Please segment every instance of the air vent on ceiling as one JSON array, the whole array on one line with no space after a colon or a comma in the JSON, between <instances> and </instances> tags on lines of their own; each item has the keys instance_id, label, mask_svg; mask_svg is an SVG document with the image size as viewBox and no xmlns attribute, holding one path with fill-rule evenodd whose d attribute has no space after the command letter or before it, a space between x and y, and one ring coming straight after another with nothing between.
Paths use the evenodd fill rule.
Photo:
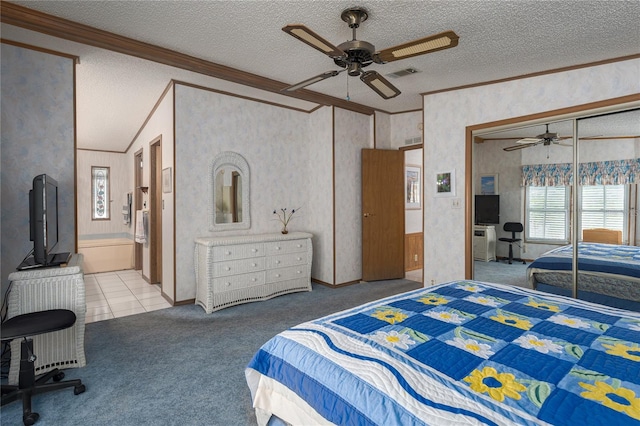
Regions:
<instances>
[{"instance_id":1,"label":"air vent on ceiling","mask_svg":"<svg viewBox=\"0 0 640 426\"><path fill-rule=\"evenodd\" d=\"M407 69L400 70L393 73L387 74L385 74L389 77L396 78L407 76L412 74L419 73L420 71L414 68L405 68Z\"/></svg>"}]
</instances>

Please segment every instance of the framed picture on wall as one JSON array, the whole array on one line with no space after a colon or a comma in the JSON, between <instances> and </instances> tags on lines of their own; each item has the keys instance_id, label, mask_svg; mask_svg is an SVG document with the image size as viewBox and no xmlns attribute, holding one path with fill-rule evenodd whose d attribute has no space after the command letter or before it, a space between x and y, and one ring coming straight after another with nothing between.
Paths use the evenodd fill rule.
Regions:
<instances>
[{"instance_id":1,"label":"framed picture on wall","mask_svg":"<svg viewBox=\"0 0 640 426\"><path fill-rule=\"evenodd\" d=\"M498 174L488 174L486 175L481 175L480 180L480 193L483 195L498 195Z\"/></svg>"},{"instance_id":2,"label":"framed picture on wall","mask_svg":"<svg viewBox=\"0 0 640 426\"><path fill-rule=\"evenodd\" d=\"M435 196L440 197L455 196L455 169L454 170L441 172L436 173L436 191Z\"/></svg>"},{"instance_id":3,"label":"framed picture on wall","mask_svg":"<svg viewBox=\"0 0 640 426\"><path fill-rule=\"evenodd\" d=\"M405 205L405 209L421 209L421 167L417 165L407 165L405 168L405 186L406 190Z\"/></svg>"}]
</instances>

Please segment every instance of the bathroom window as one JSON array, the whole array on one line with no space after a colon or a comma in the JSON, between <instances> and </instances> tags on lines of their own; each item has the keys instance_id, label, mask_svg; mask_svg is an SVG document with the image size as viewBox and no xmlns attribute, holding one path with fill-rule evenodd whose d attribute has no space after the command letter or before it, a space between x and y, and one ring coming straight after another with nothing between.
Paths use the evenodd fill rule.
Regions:
<instances>
[{"instance_id":1,"label":"bathroom window","mask_svg":"<svg viewBox=\"0 0 640 426\"><path fill-rule=\"evenodd\" d=\"M91 195L92 203L92 220L110 220L110 171L109 167L104 167L92 166L91 170L92 174L92 191Z\"/></svg>"}]
</instances>

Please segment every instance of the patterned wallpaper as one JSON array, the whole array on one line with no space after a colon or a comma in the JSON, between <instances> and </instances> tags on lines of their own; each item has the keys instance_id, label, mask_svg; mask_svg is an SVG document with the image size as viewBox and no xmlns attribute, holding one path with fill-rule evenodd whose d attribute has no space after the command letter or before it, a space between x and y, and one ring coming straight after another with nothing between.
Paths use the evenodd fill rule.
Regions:
<instances>
[{"instance_id":1,"label":"patterned wallpaper","mask_svg":"<svg viewBox=\"0 0 640 426\"><path fill-rule=\"evenodd\" d=\"M333 224L333 159L332 155L333 135L332 129L333 113L333 107L323 107L309 115L309 144L307 172L310 184L309 189L313 196L309 197L306 215L308 222L308 231L313 234L313 251L312 278L327 283L333 284L334 262L333 247L334 243Z\"/></svg>"},{"instance_id":2,"label":"patterned wallpaper","mask_svg":"<svg viewBox=\"0 0 640 426\"><path fill-rule=\"evenodd\" d=\"M341 109L334 108L334 123L335 201L335 227L336 243L335 255L337 260L336 269L336 284L340 284L359 280L362 276L362 220L361 197L361 149L366 148L373 148L373 119L369 116Z\"/></svg>"},{"instance_id":3,"label":"patterned wallpaper","mask_svg":"<svg viewBox=\"0 0 640 426\"><path fill-rule=\"evenodd\" d=\"M391 115L391 146L396 147L406 146L405 142L407 139L422 138L422 131L418 126L422 121L422 111L414 111L412 112Z\"/></svg>"},{"instance_id":4,"label":"patterned wallpaper","mask_svg":"<svg viewBox=\"0 0 640 426\"><path fill-rule=\"evenodd\" d=\"M636 59L565 72L436 94L424 97L424 122L425 130L424 153L424 171L426 180L440 170L456 169L456 192L461 198L464 193L465 147L465 130L466 126L563 108L632 94L640 92L640 60ZM425 185L425 284L429 285L432 280L436 283L464 278L465 260L465 222L464 209L453 209L449 198L434 198L434 185Z\"/></svg>"},{"instance_id":5,"label":"patterned wallpaper","mask_svg":"<svg viewBox=\"0 0 640 426\"><path fill-rule=\"evenodd\" d=\"M215 232L216 236L280 232L281 226L272 213L275 208L301 208L289 225L290 231L307 231L311 213L309 200L314 194L316 183L310 180L307 168L314 159L310 157L309 114L200 89L177 84L175 101L176 187L176 279L179 284L177 299L182 300L195 297L195 278L193 257L196 238L215 235L209 229L207 202L210 198L206 192L211 190L211 178L208 174L210 164L218 153L224 151L234 151L243 156L249 164L251 176L250 186L251 202L251 230Z\"/></svg>"},{"instance_id":6,"label":"patterned wallpaper","mask_svg":"<svg viewBox=\"0 0 640 426\"><path fill-rule=\"evenodd\" d=\"M1 236L2 295L4 296L8 276L34 246L29 240L28 192L32 185L33 176L46 173L59 182L59 243L55 251L75 251L75 190L74 173L75 163L74 128L74 101L73 60L2 43L1 50Z\"/></svg>"}]
</instances>

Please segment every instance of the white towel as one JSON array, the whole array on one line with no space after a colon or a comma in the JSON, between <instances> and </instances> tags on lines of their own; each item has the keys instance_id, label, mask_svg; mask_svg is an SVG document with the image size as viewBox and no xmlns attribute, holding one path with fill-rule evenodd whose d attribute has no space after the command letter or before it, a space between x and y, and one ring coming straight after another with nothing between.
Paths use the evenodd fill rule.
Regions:
<instances>
[{"instance_id":1,"label":"white towel","mask_svg":"<svg viewBox=\"0 0 640 426\"><path fill-rule=\"evenodd\" d=\"M146 238L146 230L144 224L144 213L141 209L136 211L135 234L135 239L134 237L136 243L146 243L147 239Z\"/></svg>"}]
</instances>

